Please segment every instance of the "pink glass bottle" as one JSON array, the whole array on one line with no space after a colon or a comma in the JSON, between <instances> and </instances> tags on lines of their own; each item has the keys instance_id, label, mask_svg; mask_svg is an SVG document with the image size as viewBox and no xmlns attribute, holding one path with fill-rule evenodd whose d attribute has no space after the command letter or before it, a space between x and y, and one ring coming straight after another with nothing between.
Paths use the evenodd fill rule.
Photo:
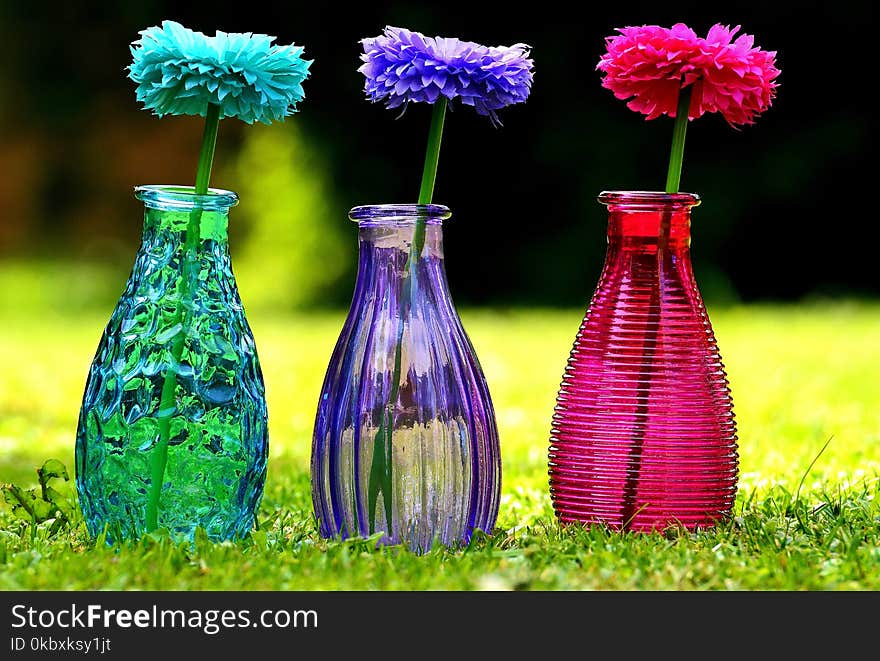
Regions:
<instances>
[{"instance_id":1,"label":"pink glass bottle","mask_svg":"<svg viewBox=\"0 0 880 661\"><path fill-rule=\"evenodd\" d=\"M609 208L608 245L603 271L574 343L559 392L553 418L549 456L550 490L555 512L562 523L607 524L611 529L648 531L677 525L690 529L708 526L731 513L736 492L738 472L737 436L730 391L716 340L692 271L690 252L690 213L701 201L694 194L623 191L601 193L598 199Z\"/></svg>"}]
</instances>

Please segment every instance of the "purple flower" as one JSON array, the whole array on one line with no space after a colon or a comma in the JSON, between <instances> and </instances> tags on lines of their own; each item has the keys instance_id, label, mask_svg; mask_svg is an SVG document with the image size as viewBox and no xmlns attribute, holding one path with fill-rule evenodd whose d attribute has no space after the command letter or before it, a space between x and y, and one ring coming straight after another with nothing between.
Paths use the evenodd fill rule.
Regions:
<instances>
[{"instance_id":1,"label":"purple flower","mask_svg":"<svg viewBox=\"0 0 880 661\"><path fill-rule=\"evenodd\" d=\"M530 47L521 43L508 47L489 47L455 38L427 37L417 32L388 26L380 36L361 40L365 51L360 58L364 63L358 70L366 76L365 93L372 102L385 101L387 108L394 108L413 102L434 103L441 95L450 100L459 98L462 104L473 106L480 115L488 116L494 125L500 124L495 111L509 105L526 101L533 81L533 62L529 57Z\"/></svg>"}]
</instances>

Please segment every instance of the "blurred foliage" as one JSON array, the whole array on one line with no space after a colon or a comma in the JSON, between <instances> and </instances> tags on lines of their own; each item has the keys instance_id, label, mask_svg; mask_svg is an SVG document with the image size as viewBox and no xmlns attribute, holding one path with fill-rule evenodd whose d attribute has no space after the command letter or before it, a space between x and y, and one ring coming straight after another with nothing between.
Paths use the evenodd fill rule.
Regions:
<instances>
[{"instance_id":1,"label":"blurred foliage","mask_svg":"<svg viewBox=\"0 0 880 661\"><path fill-rule=\"evenodd\" d=\"M18 314L74 313L87 308L98 308L106 311L108 317L117 299L122 292L128 272L123 268L115 269L101 263L79 261L42 259L38 260L0 260L0 319L12 319Z\"/></svg>"},{"instance_id":2,"label":"blurred foliage","mask_svg":"<svg viewBox=\"0 0 880 661\"><path fill-rule=\"evenodd\" d=\"M171 17L195 29L263 32L303 45L314 63L300 112L278 127L251 126L232 120L222 122L212 185L240 192L242 203L231 214L232 249L245 306L347 305L356 269L356 230L345 214L357 204L414 201L418 188L430 112L416 103L402 115L364 100L358 42L390 24L492 44L529 43L537 69L530 101L504 110L498 130L467 108L457 107L447 118L435 197L454 212L445 231L448 276L457 304L584 306L595 286L604 257L607 214L595 196L607 189L657 189L663 185L672 126L667 117L647 122L602 88L595 68L606 36L624 24L686 22L702 33L716 21L744 27L762 48L777 50L781 76L777 100L755 125L734 131L717 115L693 121L688 133L682 185L704 199L693 215L693 262L707 301L796 300L813 295L875 297L880 294L873 255L878 226L851 193L870 191L876 126L872 108L860 95L871 54L862 30L873 22L873 3L860 1L719 5L693 0L664 5L642 2L590 5L588 21L571 20L569 4L548 2L515 12L498 12L496 5L446 3L440 12L427 4L398 1L350 5L224 4L196 0L184 4L161 0L111 4L88 0L84 2L0 3L0 282L11 268L24 292L6 295L26 299L28 288L16 265L31 262L45 270L32 284L36 289L54 283L60 304L111 307L130 269L140 235L142 209L132 195L132 186L153 183L186 184L193 181L202 126L199 117L155 117L140 109L124 70L130 61L129 45L140 30ZM93 270L96 283L67 292L64 271ZM820 56L817 34L847 45L846 59Z\"/></svg>"}]
</instances>

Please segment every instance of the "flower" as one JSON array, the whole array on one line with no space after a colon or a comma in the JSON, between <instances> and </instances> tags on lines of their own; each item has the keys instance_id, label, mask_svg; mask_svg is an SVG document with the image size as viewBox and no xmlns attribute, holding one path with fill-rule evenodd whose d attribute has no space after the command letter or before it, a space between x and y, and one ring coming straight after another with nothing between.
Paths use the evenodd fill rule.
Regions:
<instances>
[{"instance_id":1,"label":"flower","mask_svg":"<svg viewBox=\"0 0 880 661\"><path fill-rule=\"evenodd\" d=\"M360 59L365 63L357 70L366 76L365 91L369 100L376 102L384 100L389 109L413 102L434 103L441 95L451 101L458 97L462 104L474 107L478 114L488 116L494 125L499 124L496 110L512 104L524 102L528 98L533 78L533 61L529 58L530 46L520 43L507 47L489 47L455 38L431 37L406 29L388 26L384 28L382 35L361 40L364 50Z\"/></svg>"},{"instance_id":2,"label":"flower","mask_svg":"<svg viewBox=\"0 0 880 661\"><path fill-rule=\"evenodd\" d=\"M720 112L731 126L754 124L754 118L771 106L777 87L775 80L780 73L775 64L776 52L764 51L754 46L754 37L744 33L732 41L740 27L713 25L705 38L698 37L694 31L683 23L678 23L669 28L651 25L618 29L619 35L606 38L607 50L596 67L604 73L602 85L613 92L618 99L628 100L628 107L653 119L663 114L675 117L679 89L693 84L689 118L697 118L707 112Z\"/></svg>"},{"instance_id":3,"label":"flower","mask_svg":"<svg viewBox=\"0 0 880 661\"><path fill-rule=\"evenodd\" d=\"M294 45L282 46L272 44L275 38L263 34L218 32L212 37L189 29L173 21L165 20L160 27L154 26L140 32L141 38L131 44L133 62L128 68L130 78L137 83L136 98L160 117L167 114L205 116L208 104L216 104L220 109L220 118L236 117L249 124L259 121L268 124L293 114L304 95L302 83L309 75L308 69L312 61L302 59L303 48Z\"/></svg>"}]
</instances>

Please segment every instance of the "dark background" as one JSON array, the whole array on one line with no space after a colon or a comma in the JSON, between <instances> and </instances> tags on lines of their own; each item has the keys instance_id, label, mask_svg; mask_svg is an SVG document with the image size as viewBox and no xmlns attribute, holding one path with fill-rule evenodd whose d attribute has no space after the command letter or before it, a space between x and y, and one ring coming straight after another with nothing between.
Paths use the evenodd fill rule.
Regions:
<instances>
[{"instance_id":1,"label":"dark background","mask_svg":"<svg viewBox=\"0 0 880 661\"><path fill-rule=\"evenodd\" d=\"M157 118L140 108L125 72L138 31L169 18L200 31L263 32L302 46L314 63L300 112L276 128L281 132L292 122L322 159L330 185L330 220L353 246L357 228L345 218L349 207L362 203L413 202L417 194L430 108L414 104L403 117L363 98L359 38L377 35L386 24L493 45L531 44L536 78L529 102L500 111L503 127L496 129L469 108L457 107L447 120L435 197L454 211L445 229L449 278L458 304L582 306L594 287L605 249L605 210L595 198L603 189L663 189L672 123L667 117L647 122L601 86L595 66L614 27L683 21L703 35L714 22L743 26L761 48L778 51L779 91L773 106L752 125L735 131L718 115L707 115L689 125L681 190L699 193L704 202L693 213L693 257L699 283L708 302L798 300L811 297L872 297L880 293L876 264L876 211L872 204L875 124L869 95L876 87L871 3L724 3L681 1L673 3L390 3L337 4L269 2L22 3L0 0L0 262L48 259L110 264L121 275L130 268L140 232L140 204L131 195L131 186L149 183L192 183L202 126L198 118ZM233 119L222 122L213 186L238 190L246 173L221 168L234 159L250 127ZM350 298L356 260L350 259L345 271L316 303L345 306ZM233 219L232 249L248 238L237 234Z\"/></svg>"}]
</instances>

